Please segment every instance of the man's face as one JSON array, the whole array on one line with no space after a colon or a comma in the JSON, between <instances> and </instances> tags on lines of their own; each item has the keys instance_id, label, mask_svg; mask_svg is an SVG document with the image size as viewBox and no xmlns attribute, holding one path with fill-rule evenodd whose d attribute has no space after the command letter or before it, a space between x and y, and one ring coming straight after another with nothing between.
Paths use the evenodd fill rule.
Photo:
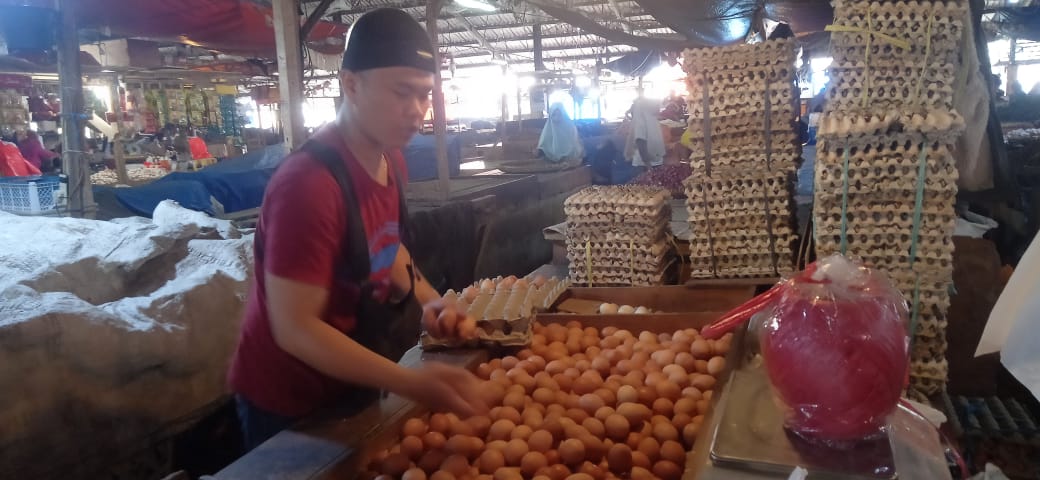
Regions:
<instances>
[{"instance_id":1,"label":"man's face","mask_svg":"<svg viewBox=\"0 0 1040 480\"><path fill-rule=\"evenodd\" d=\"M405 146L415 134L421 131L423 122L431 104L430 95L434 85L434 78L432 73L408 67L391 67L369 70L358 73L343 71L341 75L341 84L346 102L350 103L358 115L364 132L386 148L400 148Z\"/></svg>"}]
</instances>

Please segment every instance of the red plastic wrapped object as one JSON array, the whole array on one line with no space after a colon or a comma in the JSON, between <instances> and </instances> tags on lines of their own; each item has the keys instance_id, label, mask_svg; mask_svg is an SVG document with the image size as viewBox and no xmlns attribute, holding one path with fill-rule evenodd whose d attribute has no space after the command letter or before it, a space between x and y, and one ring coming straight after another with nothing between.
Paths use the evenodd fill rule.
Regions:
<instances>
[{"instance_id":1,"label":"red plastic wrapped object","mask_svg":"<svg viewBox=\"0 0 1040 480\"><path fill-rule=\"evenodd\" d=\"M833 444L861 439L877 434L899 401L905 382L909 363L907 326L908 310L903 296L880 271L868 269L837 254L819 261L813 273L802 272L783 284L769 317L760 330L760 342L767 372L777 395L787 408L786 427L801 436Z\"/></svg>"}]
</instances>

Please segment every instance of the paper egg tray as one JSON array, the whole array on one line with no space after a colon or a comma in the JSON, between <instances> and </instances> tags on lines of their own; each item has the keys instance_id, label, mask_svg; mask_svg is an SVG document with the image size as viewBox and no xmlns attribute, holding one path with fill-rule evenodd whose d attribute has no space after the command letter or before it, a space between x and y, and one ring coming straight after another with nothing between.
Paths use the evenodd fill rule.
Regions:
<instances>
[{"instance_id":1,"label":"paper egg tray","mask_svg":"<svg viewBox=\"0 0 1040 480\"><path fill-rule=\"evenodd\" d=\"M437 339L424 332L420 338L420 345L425 350L431 350L488 346L522 347L530 344L533 328L532 317L510 320L481 320L477 322L477 338L472 340L464 341L452 339Z\"/></svg>"}]
</instances>

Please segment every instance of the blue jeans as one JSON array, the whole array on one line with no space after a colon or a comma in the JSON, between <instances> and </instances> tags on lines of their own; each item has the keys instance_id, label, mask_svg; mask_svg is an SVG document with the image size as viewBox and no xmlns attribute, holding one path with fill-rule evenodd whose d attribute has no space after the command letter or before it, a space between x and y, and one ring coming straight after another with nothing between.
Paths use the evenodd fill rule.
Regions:
<instances>
[{"instance_id":1,"label":"blue jeans","mask_svg":"<svg viewBox=\"0 0 1040 480\"><path fill-rule=\"evenodd\" d=\"M265 411L254 405L242 396L235 394L236 408L243 436L244 454L252 450L281 431L291 426L298 419L279 415Z\"/></svg>"}]
</instances>

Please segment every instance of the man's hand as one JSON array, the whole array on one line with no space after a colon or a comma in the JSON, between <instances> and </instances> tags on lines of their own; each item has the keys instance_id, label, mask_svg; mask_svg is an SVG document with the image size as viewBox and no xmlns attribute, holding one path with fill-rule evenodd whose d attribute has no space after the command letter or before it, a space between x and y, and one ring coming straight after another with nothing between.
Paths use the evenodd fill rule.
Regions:
<instances>
[{"instance_id":1,"label":"man's hand","mask_svg":"<svg viewBox=\"0 0 1040 480\"><path fill-rule=\"evenodd\" d=\"M413 371L415 375L415 379L409 383L401 394L437 412L447 412L454 413L461 418L466 418L476 415L487 415L488 407L484 402L480 393L481 381L473 374L463 369L449 366L441 363L429 362L422 367Z\"/></svg>"},{"instance_id":2,"label":"man's hand","mask_svg":"<svg viewBox=\"0 0 1040 480\"><path fill-rule=\"evenodd\" d=\"M436 338L456 338L466 340L474 338L476 334L476 321L458 311L453 302L448 302L443 299L438 299L424 304L422 323L424 329L432 336Z\"/></svg>"}]
</instances>

